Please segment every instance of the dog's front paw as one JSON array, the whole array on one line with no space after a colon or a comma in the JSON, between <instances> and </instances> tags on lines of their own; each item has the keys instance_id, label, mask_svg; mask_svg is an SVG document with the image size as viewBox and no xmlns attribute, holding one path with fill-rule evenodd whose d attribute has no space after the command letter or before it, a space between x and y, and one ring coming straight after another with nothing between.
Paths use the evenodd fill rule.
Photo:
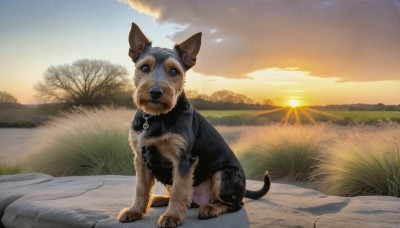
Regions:
<instances>
[{"instance_id":1,"label":"dog's front paw","mask_svg":"<svg viewBox=\"0 0 400 228\"><path fill-rule=\"evenodd\" d=\"M172 227L176 227L182 225L182 220L176 217L164 215L161 215L158 222L158 227L168 227L168 228Z\"/></svg>"},{"instance_id":2,"label":"dog's front paw","mask_svg":"<svg viewBox=\"0 0 400 228\"><path fill-rule=\"evenodd\" d=\"M129 222L133 222L142 218L143 215L134 211L133 211L129 208L125 208L123 209L122 209L118 216L118 220L121 222L125 223Z\"/></svg>"}]
</instances>

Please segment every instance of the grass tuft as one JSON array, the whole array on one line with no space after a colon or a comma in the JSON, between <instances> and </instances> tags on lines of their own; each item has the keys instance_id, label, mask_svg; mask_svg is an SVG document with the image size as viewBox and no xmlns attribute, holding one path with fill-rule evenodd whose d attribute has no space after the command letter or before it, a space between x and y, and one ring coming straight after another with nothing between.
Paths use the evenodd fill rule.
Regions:
<instances>
[{"instance_id":1,"label":"grass tuft","mask_svg":"<svg viewBox=\"0 0 400 228\"><path fill-rule=\"evenodd\" d=\"M244 168L248 178L257 179L262 179L265 170L269 170L270 174L276 177L289 177L298 180L307 180L311 171L317 162L317 158L325 147L331 145L334 140L335 136L329 126L324 124L318 125L294 126L275 125L255 128L250 131L246 131L233 147L233 149L237 154Z\"/></svg>"},{"instance_id":2,"label":"grass tuft","mask_svg":"<svg viewBox=\"0 0 400 228\"><path fill-rule=\"evenodd\" d=\"M351 133L321 157L321 162L313 173L313 178L316 182L319 189L326 194L345 196L368 195L373 194L395 196L400 197L400 128L395 125L390 126L378 127L360 127L353 129Z\"/></svg>"},{"instance_id":3,"label":"grass tuft","mask_svg":"<svg viewBox=\"0 0 400 228\"><path fill-rule=\"evenodd\" d=\"M134 169L132 164L133 156L128 141L128 134L130 123L134 113L133 111L124 109L116 110L111 108L91 109L79 109L55 119L40 129L34 137L34 151L28 161L33 161L31 164L33 171L43 172L55 176L80 175L94 175L115 174L130 175L134 174Z\"/></svg>"},{"instance_id":4,"label":"grass tuft","mask_svg":"<svg viewBox=\"0 0 400 228\"><path fill-rule=\"evenodd\" d=\"M1 162L0 165L0 175L9 175L21 173L22 171L21 165L17 163L13 163L9 164L4 162Z\"/></svg>"}]
</instances>

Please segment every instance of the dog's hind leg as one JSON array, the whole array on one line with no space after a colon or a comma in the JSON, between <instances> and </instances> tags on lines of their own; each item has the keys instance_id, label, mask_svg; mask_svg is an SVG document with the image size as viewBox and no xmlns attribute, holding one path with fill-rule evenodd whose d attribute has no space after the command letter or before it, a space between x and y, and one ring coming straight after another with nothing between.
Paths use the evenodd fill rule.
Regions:
<instances>
[{"instance_id":1,"label":"dog's hind leg","mask_svg":"<svg viewBox=\"0 0 400 228\"><path fill-rule=\"evenodd\" d=\"M245 191L245 180L243 172L240 170L228 168L229 169L222 170L215 173L212 178L211 189L211 196L210 203L200 206L198 215L199 219L207 219L214 218L224 213L237 211L241 209L242 205L242 201Z\"/></svg>"},{"instance_id":2,"label":"dog's hind leg","mask_svg":"<svg viewBox=\"0 0 400 228\"><path fill-rule=\"evenodd\" d=\"M153 195L151 205L151 207L160 207L167 206L169 202L171 193L171 186L169 185L165 185L166 195Z\"/></svg>"}]
</instances>

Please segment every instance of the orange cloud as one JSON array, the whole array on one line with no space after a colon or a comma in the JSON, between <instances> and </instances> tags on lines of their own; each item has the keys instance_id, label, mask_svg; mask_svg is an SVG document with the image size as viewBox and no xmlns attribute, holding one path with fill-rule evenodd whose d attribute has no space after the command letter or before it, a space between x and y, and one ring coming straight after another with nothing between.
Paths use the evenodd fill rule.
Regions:
<instances>
[{"instance_id":1,"label":"orange cloud","mask_svg":"<svg viewBox=\"0 0 400 228\"><path fill-rule=\"evenodd\" d=\"M209 75L217 75L236 78L245 77L250 73L259 70L271 68L296 68L321 77L334 77L339 78L343 81L362 81L399 80L400 64L397 63L400 59L400 2L396 0L381 1L371 0L362 1L352 0L335 1L329 0L316 1L310 0L291 1L287 0L255 1L227 0L215 1L211 0L197 1L192 0L182 1L175 0L163 1L122 0L140 12L154 16L160 22L169 22L186 25L183 30L175 34L172 38L175 42L180 42L191 35L199 31L203 31L203 41L196 71Z\"/></svg>"}]
</instances>

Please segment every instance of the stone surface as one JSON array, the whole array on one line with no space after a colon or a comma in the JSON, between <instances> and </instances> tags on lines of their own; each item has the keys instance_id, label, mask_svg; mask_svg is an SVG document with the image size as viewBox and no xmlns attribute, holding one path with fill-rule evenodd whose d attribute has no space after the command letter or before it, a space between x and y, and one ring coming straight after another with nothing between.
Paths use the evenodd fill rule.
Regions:
<instances>
[{"instance_id":1,"label":"stone surface","mask_svg":"<svg viewBox=\"0 0 400 228\"><path fill-rule=\"evenodd\" d=\"M45 174L34 173L6 176L0 176L0 212L2 226L7 227L109 227L156 227L158 218L166 208L152 208L147 216L142 220L125 224L117 222L116 217L121 208L130 206L133 199L135 176L99 176L77 177L64 177L54 178ZM328 196L313 190L286 184L273 183L270 192L259 200L244 200L245 206L240 212L225 214L215 219L203 220L197 220L197 209L189 209L183 227L216 227L220 228L229 227L348 227L400 227L400 199L395 197L375 196L365 196L349 198L343 197ZM248 189L258 189L262 183L255 181L247 181ZM157 183L153 193L160 194L164 192L162 185Z\"/></svg>"}]
</instances>

